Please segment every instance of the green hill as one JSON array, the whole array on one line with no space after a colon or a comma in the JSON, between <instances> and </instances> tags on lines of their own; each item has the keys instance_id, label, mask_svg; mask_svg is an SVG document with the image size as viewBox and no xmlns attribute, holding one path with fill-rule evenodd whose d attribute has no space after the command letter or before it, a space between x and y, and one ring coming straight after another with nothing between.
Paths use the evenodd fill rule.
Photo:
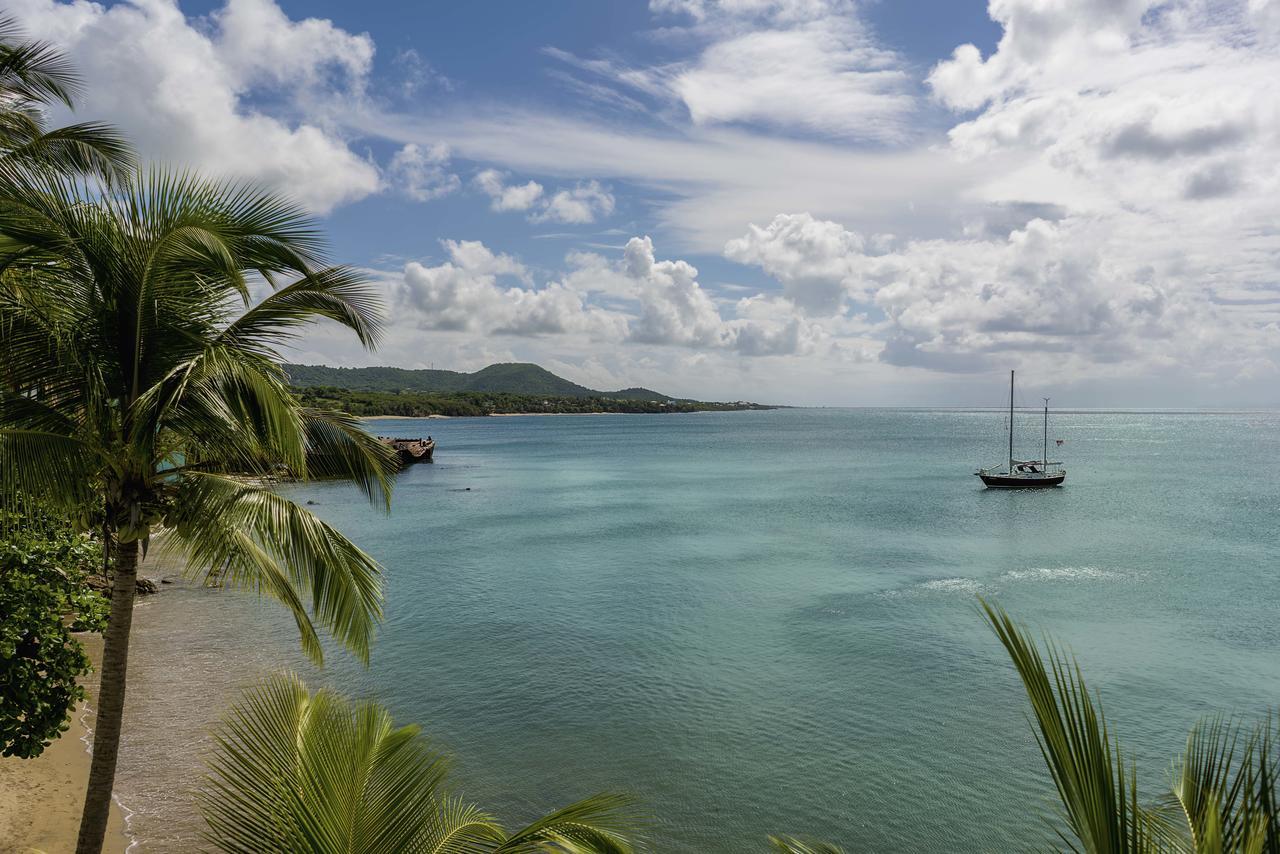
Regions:
<instances>
[{"instance_id":1,"label":"green hill","mask_svg":"<svg viewBox=\"0 0 1280 854\"><path fill-rule=\"evenodd\" d=\"M445 393L454 392L484 392L578 398L610 398L631 400L668 401L674 398L644 388L630 388L614 392L592 390L558 376L537 365L528 363L503 363L489 366L472 374L445 370L407 369L392 367L349 368L309 365L284 364L284 368L294 386L301 388L325 387L356 391Z\"/></svg>"}]
</instances>

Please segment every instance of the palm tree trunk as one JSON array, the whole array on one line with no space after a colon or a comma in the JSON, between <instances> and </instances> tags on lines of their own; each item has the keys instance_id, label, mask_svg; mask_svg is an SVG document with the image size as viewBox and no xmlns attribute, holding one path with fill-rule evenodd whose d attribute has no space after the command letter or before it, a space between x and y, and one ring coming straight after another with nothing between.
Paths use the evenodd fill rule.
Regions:
<instances>
[{"instance_id":1,"label":"palm tree trunk","mask_svg":"<svg viewBox=\"0 0 1280 854\"><path fill-rule=\"evenodd\" d=\"M110 809L121 731L125 697L127 664L133 605L135 597L139 549L139 540L118 543L112 592L110 619L104 635L104 646L90 771L76 850L77 854L100 854L105 836Z\"/></svg>"}]
</instances>

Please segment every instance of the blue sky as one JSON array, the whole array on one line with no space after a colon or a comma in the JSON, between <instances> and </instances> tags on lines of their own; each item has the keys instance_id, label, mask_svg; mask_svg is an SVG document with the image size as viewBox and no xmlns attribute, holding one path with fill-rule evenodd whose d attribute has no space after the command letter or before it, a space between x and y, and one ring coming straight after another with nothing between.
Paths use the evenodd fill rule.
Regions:
<instances>
[{"instance_id":1,"label":"blue sky","mask_svg":"<svg viewBox=\"0 0 1280 854\"><path fill-rule=\"evenodd\" d=\"M809 404L985 404L997 399L1004 370L1020 368L1033 395L1043 389L1068 406L1275 406L1280 348L1280 102L1267 81L1280 78L1280 0L899 0L680 0L349 4L273 0L82 2L12 0L11 11L31 33L64 45L89 80L80 116L109 119L130 133L146 158L264 182L294 196L325 223L337 260L363 267L383 291L390 325L380 352L368 355L332 329L317 329L293 356L311 362L477 368L494 361L531 360L596 388L642 384L685 395Z\"/></svg>"}]
</instances>

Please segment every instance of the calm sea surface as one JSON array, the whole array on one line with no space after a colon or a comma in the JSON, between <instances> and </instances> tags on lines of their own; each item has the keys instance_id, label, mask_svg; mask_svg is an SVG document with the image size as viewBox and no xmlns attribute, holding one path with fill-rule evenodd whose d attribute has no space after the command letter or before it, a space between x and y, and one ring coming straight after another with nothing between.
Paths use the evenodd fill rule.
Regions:
<instances>
[{"instance_id":1,"label":"calm sea surface","mask_svg":"<svg viewBox=\"0 0 1280 854\"><path fill-rule=\"evenodd\" d=\"M512 826L573 799L606 789L633 792L652 815L653 849L664 852L763 852L767 832L807 833L842 843L850 851L1007 851L1049 842L1052 792L1024 715L1025 699L1000 647L975 612L979 593L1072 647L1152 796L1167 784L1170 760L1198 717L1221 709L1253 716L1280 702L1280 413L1058 413L1049 427L1070 470L1066 488L1036 492L983 491L971 471L1004 456L1002 415L977 411L788 410L676 416L540 417L373 422L378 434L436 437L438 461L402 473L390 516L371 508L353 489L332 485L286 487L386 565L387 616L367 671L335 651L322 674L302 663L288 616L243 594L173 585L139 608L120 792L143 851L187 851L198 828L187 805L206 726L249 678L273 668L296 668L311 682L379 698L404 722L419 722L438 746L458 755L454 782ZM1021 454L1039 455L1040 421L1031 412L1019 416Z\"/></svg>"}]
</instances>

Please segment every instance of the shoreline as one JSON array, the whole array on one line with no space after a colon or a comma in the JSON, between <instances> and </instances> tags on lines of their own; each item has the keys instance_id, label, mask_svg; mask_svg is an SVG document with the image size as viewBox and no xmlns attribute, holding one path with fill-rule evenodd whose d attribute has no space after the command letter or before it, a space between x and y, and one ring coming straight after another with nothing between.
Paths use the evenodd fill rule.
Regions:
<instances>
[{"instance_id":1,"label":"shoreline","mask_svg":"<svg viewBox=\"0 0 1280 854\"><path fill-rule=\"evenodd\" d=\"M452 416L436 414L421 416L385 415L373 415L357 416L363 421L393 420L460 419L506 417L569 417L592 416L653 415L692 415L715 412L765 411L763 410L735 409L718 410L714 409L667 412L633 412L611 411L571 412L496 412L479 415L458 415Z\"/></svg>"},{"instance_id":2,"label":"shoreline","mask_svg":"<svg viewBox=\"0 0 1280 854\"><path fill-rule=\"evenodd\" d=\"M0 854L26 854L34 849L51 854L74 851L76 844L79 820L91 762L92 729L87 720L93 715L92 704L96 699L98 670L102 651L102 636L97 634L81 634L77 636L93 662L94 670L83 681L89 697L73 711L70 727L37 758L0 757ZM129 811L113 798L103 850L112 854L125 854L137 843L128 836Z\"/></svg>"}]
</instances>

